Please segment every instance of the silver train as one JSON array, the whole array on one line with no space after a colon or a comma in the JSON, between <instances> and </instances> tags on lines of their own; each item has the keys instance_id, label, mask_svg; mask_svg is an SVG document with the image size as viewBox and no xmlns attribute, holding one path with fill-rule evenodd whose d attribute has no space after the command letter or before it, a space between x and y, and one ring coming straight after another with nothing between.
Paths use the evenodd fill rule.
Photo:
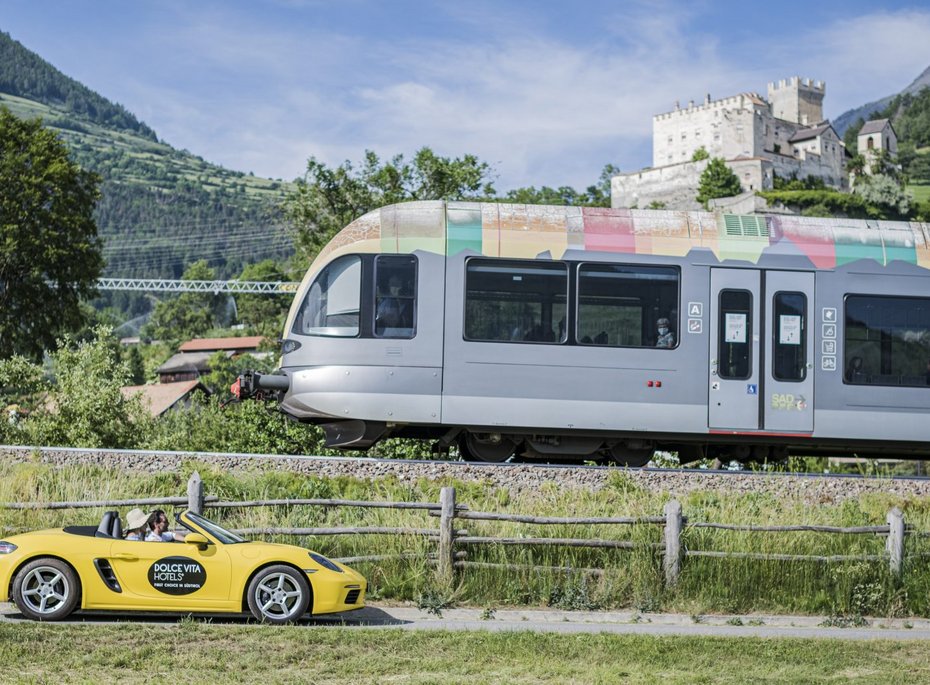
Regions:
<instances>
[{"instance_id":1,"label":"silver train","mask_svg":"<svg viewBox=\"0 0 930 685\"><path fill-rule=\"evenodd\" d=\"M656 449L677 451L683 461L704 457L743 460L780 459L790 454L928 457L930 438L930 225L916 223L474 203L417 202L385 207L363 216L342 230L315 260L301 284L287 320L279 374L246 374L238 381L241 396L274 393L288 417L322 426L329 446L362 450L387 437L430 438L441 449L457 442L465 458L497 462L512 458L645 464Z\"/></svg>"}]
</instances>

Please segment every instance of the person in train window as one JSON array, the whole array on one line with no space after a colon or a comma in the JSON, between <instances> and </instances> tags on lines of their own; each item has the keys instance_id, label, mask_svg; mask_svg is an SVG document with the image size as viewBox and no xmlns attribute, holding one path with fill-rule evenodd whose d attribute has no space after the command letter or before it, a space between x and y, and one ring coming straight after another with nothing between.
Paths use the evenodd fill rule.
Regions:
<instances>
[{"instance_id":1,"label":"person in train window","mask_svg":"<svg viewBox=\"0 0 930 685\"><path fill-rule=\"evenodd\" d=\"M850 360L846 372L846 380L850 383L865 383L867 379L866 375L863 370L863 359L859 356L853 356Z\"/></svg>"},{"instance_id":2,"label":"person in train window","mask_svg":"<svg viewBox=\"0 0 930 685\"><path fill-rule=\"evenodd\" d=\"M657 320L657 333L656 348L673 348L675 345L674 333L671 331L670 326L669 319L664 317Z\"/></svg>"},{"instance_id":3,"label":"person in train window","mask_svg":"<svg viewBox=\"0 0 930 685\"><path fill-rule=\"evenodd\" d=\"M388 282L388 293L384 296L379 298L375 319L377 332L382 332L386 329L395 328L409 329L413 327L413 319L412 302L408 295L409 291L399 275L392 274Z\"/></svg>"},{"instance_id":4,"label":"person in train window","mask_svg":"<svg viewBox=\"0 0 930 685\"><path fill-rule=\"evenodd\" d=\"M928 359L926 370L926 372L925 381L927 385L930 385L930 359Z\"/></svg>"}]
</instances>

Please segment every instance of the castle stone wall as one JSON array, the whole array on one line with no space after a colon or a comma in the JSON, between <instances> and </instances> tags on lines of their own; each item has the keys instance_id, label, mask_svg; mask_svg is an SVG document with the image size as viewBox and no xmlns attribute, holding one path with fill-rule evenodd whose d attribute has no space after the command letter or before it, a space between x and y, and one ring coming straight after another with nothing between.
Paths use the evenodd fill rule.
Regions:
<instances>
[{"instance_id":1,"label":"castle stone wall","mask_svg":"<svg viewBox=\"0 0 930 685\"><path fill-rule=\"evenodd\" d=\"M636 207L646 209L653 202L662 202L666 208L684 210L699 210L702 206L695 199L700 176L710 160L702 160L697 162L688 162L616 176L611 179L611 207L616 208Z\"/></svg>"}]
</instances>

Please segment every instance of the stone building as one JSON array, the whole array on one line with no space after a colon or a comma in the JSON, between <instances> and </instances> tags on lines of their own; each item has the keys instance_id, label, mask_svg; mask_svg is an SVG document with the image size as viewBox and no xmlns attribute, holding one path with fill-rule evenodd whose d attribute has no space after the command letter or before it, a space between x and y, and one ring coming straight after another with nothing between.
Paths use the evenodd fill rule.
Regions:
<instances>
[{"instance_id":1,"label":"stone building","mask_svg":"<svg viewBox=\"0 0 930 685\"><path fill-rule=\"evenodd\" d=\"M845 147L829 122L823 120L824 83L794 77L768 84L767 99L755 93L744 93L714 101L708 94L702 104L682 107L677 103L673 111L656 115L653 119L653 167L636 172L618 175L612 179L612 206L644 208L655 202L674 209L697 209L698 205L695 199L700 175L708 162L692 160L701 147L712 157L723 158L740 179L744 192L772 188L775 175L785 178L814 176L822 179L830 187L847 188L845 169Z\"/></svg>"},{"instance_id":2,"label":"stone building","mask_svg":"<svg viewBox=\"0 0 930 685\"><path fill-rule=\"evenodd\" d=\"M864 171L868 174L872 173L872 166L879 151L885 151L891 160L897 157L897 137L889 119L885 119L867 121L860 130L857 139L858 152L864 157L866 162Z\"/></svg>"}]
</instances>

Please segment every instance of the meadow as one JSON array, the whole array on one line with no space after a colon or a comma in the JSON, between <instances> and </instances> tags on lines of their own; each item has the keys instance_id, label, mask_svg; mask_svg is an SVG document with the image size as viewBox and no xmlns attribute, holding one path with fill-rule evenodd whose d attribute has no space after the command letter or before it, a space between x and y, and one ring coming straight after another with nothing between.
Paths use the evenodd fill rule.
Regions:
<instances>
[{"instance_id":1,"label":"meadow","mask_svg":"<svg viewBox=\"0 0 930 685\"><path fill-rule=\"evenodd\" d=\"M640 612L672 611L690 614L767 612L814 614L839 617L889 616L930 616L930 545L925 537L907 536L902 578L892 577L884 561L827 563L705 558L685 558L678 586L665 588L661 554L649 546L662 540L662 526L542 525L461 519L455 526L478 536L591 538L631 540L637 543L632 550L574 548L554 546L515 547L499 545L468 546L468 561L606 570L598 577L581 571L555 572L470 568L458 572L452 584L439 583L428 554L436 551L436 541L414 536L361 535L304 537L278 536L277 541L305 545L333 557L415 553L415 559L355 563L369 580L369 600L406 601L437 610L454 605L483 607L548 606L565 609L633 609ZM0 502L41 502L184 496L188 475L195 469L202 475L206 493L227 500L302 498L437 502L442 485L455 485L458 501L472 510L545 516L659 516L669 496L645 491L618 470L598 491L552 486L520 493L484 484L432 481L402 482L392 478L364 481L348 478L325 479L283 471L226 472L193 461L180 473L113 472L94 465L56 468L38 462L0 465ZM766 525L819 524L848 527L884 524L889 508L901 506L910 527L930 532L930 502L873 495L813 506L803 500L750 493L699 492L680 499L685 513L693 521ZM438 520L423 511L337 507L281 506L206 510L206 514L230 528L369 526L438 528ZM884 538L877 535L831 535L809 532L785 533L742 532L686 527L682 538L686 549L805 555L878 555L884 551ZM103 509L69 510L0 510L0 524L6 536L17 530L99 522Z\"/></svg>"}]
</instances>

